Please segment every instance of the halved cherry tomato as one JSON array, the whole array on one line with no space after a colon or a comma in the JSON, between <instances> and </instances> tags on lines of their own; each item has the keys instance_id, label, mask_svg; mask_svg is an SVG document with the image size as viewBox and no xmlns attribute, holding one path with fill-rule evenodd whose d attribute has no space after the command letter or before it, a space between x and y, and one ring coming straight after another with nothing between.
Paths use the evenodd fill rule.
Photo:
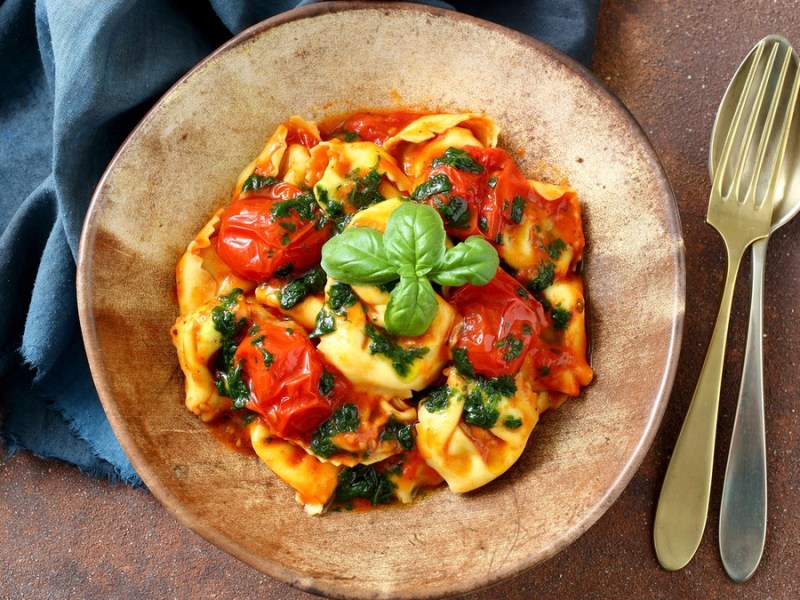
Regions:
<instances>
[{"instance_id":1,"label":"halved cherry tomato","mask_svg":"<svg viewBox=\"0 0 800 600\"><path fill-rule=\"evenodd\" d=\"M495 278L484 286L464 285L455 291L449 301L463 317L463 322L456 334L453 349L464 348L474 371L479 375L490 378L506 375L513 375L518 372L528 351L537 340L539 333L546 325L545 313L540 303L530 295L520 283L500 268Z\"/></svg>"},{"instance_id":2,"label":"halved cherry tomato","mask_svg":"<svg viewBox=\"0 0 800 600\"><path fill-rule=\"evenodd\" d=\"M322 214L313 197L290 183L280 182L255 191L242 194L222 213L217 243L217 251L220 257L240 276L253 281L264 281L281 268L291 264L294 271L303 271L319 263L322 245L331 237L332 230L329 224L323 225Z\"/></svg>"},{"instance_id":3,"label":"halved cherry tomato","mask_svg":"<svg viewBox=\"0 0 800 600\"><path fill-rule=\"evenodd\" d=\"M342 397L346 384L343 377L334 375L305 333L302 329L287 327L285 323L256 319L234 355L234 365L241 365L244 379L249 383L251 394L247 407L263 416L276 435L283 437L300 437L313 431L332 414L336 404L336 398Z\"/></svg>"},{"instance_id":4,"label":"halved cherry tomato","mask_svg":"<svg viewBox=\"0 0 800 600\"><path fill-rule=\"evenodd\" d=\"M433 160L436 166L431 166L423 172L420 181L426 181L437 175L445 175L450 183L450 192L430 195L425 201L441 213L448 233L455 238L464 239L471 235L481 235L491 242L498 243L498 236L507 221L511 221L514 198L520 197L526 200L531 193L530 186L510 155L500 148L484 148L469 146L462 148L482 170L477 173ZM461 202L466 202L468 213L460 222L454 222L453 213Z\"/></svg>"},{"instance_id":5,"label":"halved cherry tomato","mask_svg":"<svg viewBox=\"0 0 800 600\"><path fill-rule=\"evenodd\" d=\"M320 129L323 139L329 139L340 134L354 133L358 135L359 140L373 142L380 145L403 129L407 125L420 117L422 113L406 112L389 112L385 113L375 112L362 112L352 115L344 120L334 120L321 124Z\"/></svg>"}]
</instances>

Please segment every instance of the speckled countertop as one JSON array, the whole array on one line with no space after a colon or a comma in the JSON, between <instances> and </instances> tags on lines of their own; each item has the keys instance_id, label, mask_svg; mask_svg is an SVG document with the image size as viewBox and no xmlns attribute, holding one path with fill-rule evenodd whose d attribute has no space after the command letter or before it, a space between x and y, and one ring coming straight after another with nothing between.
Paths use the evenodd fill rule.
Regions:
<instances>
[{"instance_id":1,"label":"speckled countertop","mask_svg":"<svg viewBox=\"0 0 800 600\"><path fill-rule=\"evenodd\" d=\"M653 518L662 478L696 381L711 332L724 276L724 248L718 234L704 222L710 186L707 173L708 139L719 99L741 59L760 37L778 32L800 47L800 4L795 1L606 0L602 3L593 72L631 109L662 159L679 203L686 249L687 285L685 332L676 381L660 431L643 464L619 499L587 533L550 561L511 580L468 596L476 599L589 598L800 598L800 448L800 416L796 411L800 393L800 219L784 227L771 240L767 265L764 336L769 483L769 529L763 562L752 580L736 585L724 574L716 542L722 479L734 413L747 324L749 259L742 265L731 322L718 432L718 447L707 531L696 557L682 572L668 573L659 567L652 545ZM229 598L296 599L313 597L270 579L212 546L175 520L149 493L81 476L76 469L21 453L0 464L0 595L4 598Z\"/></svg>"}]
</instances>

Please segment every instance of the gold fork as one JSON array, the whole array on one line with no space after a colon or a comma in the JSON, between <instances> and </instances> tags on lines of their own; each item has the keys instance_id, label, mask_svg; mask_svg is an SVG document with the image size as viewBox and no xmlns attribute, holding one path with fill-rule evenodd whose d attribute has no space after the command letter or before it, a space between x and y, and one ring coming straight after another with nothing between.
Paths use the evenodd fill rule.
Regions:
<instances>
[{"instance_id":1,"label":"gold fork","mask_svg":"<svg viewBox=\"0 0 800 600\"><path fill-rule=\"evenodd\" d=\"M790 126L800 84L800 78L787 85L786 76L792 60L791 50L778 61L779 45L764 39L757 48L726 139L722 155L714 176L706 220L719 232L725 243L728 262L725 285L715 326L698 382L665 476L655 518L654 539L656 553L662 566L669 570L681 569L690 561L700 544L707 519L720 392L728 325L737 272L744 252L753 242L769 235L778 177L785 154Z\"/></svg>"}]
</instances>

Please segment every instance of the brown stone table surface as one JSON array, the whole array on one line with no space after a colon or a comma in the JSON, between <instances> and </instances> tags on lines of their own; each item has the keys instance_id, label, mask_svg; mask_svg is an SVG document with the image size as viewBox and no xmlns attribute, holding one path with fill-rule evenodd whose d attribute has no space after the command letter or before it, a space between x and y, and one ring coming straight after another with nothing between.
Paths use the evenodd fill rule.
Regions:
<instances>
[{"instance_id":1,"label":"brown stone table surface","mask_svg":"<svg viewBox=\"0 0 800 600\"><path fill-rule=\"evenodd\" d=\"M653 548L652 531L656 503L668 460L690 399L710 336L724 277L724 248L718 234L704 222L710 186L707 173L708 140L717 106L730 77L748 50L764 35L778 32L800 47L800 2L789 0L607 0L602 2L593 72L629 107L660 155L678 200L686 249L687 286L685 330L675 385L659 432L642 465L616 503L574 544L547 562L508 581L468 596L476 599L589 598L800 598L800 426L796 409L800 394L800 218L781 229L770 242L766 276L764 336L769 485L768 537L761 566L749 582L737 585L727 578L719 556L717 534L722 480L733 419L747 325L749 258L742 265L732 315L718 429L718 441L708 526L696 557L684 570L670 574L659 567ZM42 461L24 452L0 463L0 598L227 598L296 599L314 597L268 578L209 544L177 521L148 492L92 479L61 463Z\"/></svg>"}]
</instances>

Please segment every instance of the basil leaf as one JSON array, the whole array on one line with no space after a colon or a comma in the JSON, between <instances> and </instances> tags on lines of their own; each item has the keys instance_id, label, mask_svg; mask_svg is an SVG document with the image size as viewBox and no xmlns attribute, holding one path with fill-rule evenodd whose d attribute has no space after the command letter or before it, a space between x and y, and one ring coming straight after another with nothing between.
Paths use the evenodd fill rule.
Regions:
<instances>
[{"instance_id":1,"label":"basil leaf","mask_svg":"<svg viewBox=\"0 0 800 600\"><path fill-rule=\"evenodd\" d=\"M397 270L401 275L422 277L440 264L444 258L446 236L442 219L434 208L427 205L412 203L404 203L392 212L387 222L383 238L383 242L386 258L395 264L407 267L401 271Z\"/></svg>"},{"instance_id":2,"label":"basil leaf","mask_svg":"<svg viewBox=\"0 0 800 600\"><path fill-rule=\"evenodd\" d=\"M380 232L374 229L366 227L354 227L344 231L327 241L322 248L322 254L321 265L327 274L338 281L358 285L386 283L397 278L397 269L387 258L384 248L384 239Z\"/></svg>"},{"instance_id":3,"label":"basil leaf","mask_svg":"<svg viewBox=\"0 0 800 600\"><path fill-rule=\"evenodd\" d=\"M425 333L433 321L438 311L438 302L434 291L429 281L423 277L417 278L403 277L391 293L384 317L386 329L390 334L402 336L415 337Z\"/></svg>"},{"instance_id":4,"label":"basil leaf","mask_svg":"<svg viewBox=\"0 0 800 600\"><path fill-rule=\"evenodd\" d=\"M490 243L480 236L470 236L464 241L447 250L440 266L428 275L434 282L447 286L458 286L468 283L475 285L485 285L495 277L499 264L499 258L496 250Z\"/></svg>"}]
</instances>

